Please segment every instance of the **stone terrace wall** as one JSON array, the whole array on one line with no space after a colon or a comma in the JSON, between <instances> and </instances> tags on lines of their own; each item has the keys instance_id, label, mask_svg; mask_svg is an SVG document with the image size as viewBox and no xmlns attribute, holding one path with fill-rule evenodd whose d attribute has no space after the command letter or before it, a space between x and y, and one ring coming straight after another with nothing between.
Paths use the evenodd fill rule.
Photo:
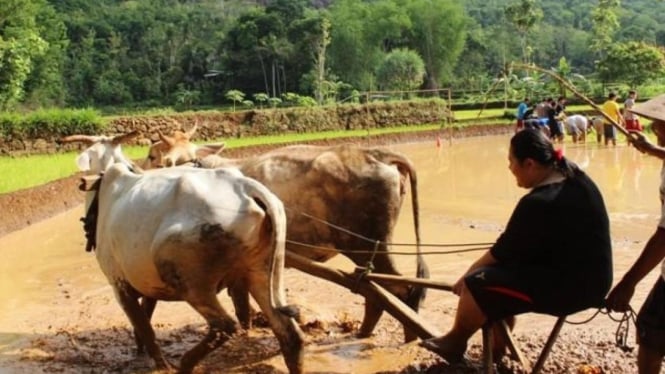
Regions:
<instances>
[{"instance_id":1,"label":"stone terrace wall","mask_svg":"<svg viewBox=\"0 0 665 374\"><path fill-rule=\"evenodd\" d=\"M169 135L176 130L187 130L198 123L198 129L193 137L194 141L263 135L314 132L332 130L372 129L408 125L415 125L431 123L445 123L451 116L441 100L377 103L363 105L348 105L310 108L260 109L246 111L230 112L194 112L169 116L142 116L118 117L111 119L105 133L110 134L124 133L136 130L141 134L135 140L136 144L148 144L159 139L157 132ZM59 152L65 150L80 149L80 144L59 144L59 139L68 134L43 133L28 139L17 137L0 137L0 155L16 155Z\"/></svg>"}]
</instances>

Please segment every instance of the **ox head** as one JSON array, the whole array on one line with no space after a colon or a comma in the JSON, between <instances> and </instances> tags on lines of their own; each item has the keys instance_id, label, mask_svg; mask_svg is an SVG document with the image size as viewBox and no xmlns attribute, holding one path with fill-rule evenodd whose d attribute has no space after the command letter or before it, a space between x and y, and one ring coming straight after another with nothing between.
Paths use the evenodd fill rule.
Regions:
<instances>
[{"instance_id":1,"label":"ox head","mask_svg":"<svg viewBox=\"0 0 665 374\"><path fill-rule=\"evenodd\" d=\"M121 152L121 144L135 138L138 134L137 130L133 132L112 137L104 136L74 135L66 137L60 141L63 143L81 142L89 146L76 158L76 163L79 169L89 174L98 174L105 171L115 163L123 163L132 169L133 165Z\"/></svg>"},{"instance_id":2,"label":"ox head","mask_svg":"<svg viewBox=\"0 0 665 374\"><path fill-rule=\"evenodd\" d=\"M216 154L222 151L224 147L224 143L199 146L189 141L198 127L196 123L193 128L186 132L180 131L175 131L173 136L167 136L158 131L160 141L153 143L149 149L147 158L143 162L143 168L147 169L176 166L201 159L210 154Z\"/></svg>"},{"instance_id":3,"label":"ox head","mask_svg":"<svg viewBox=\"0 0 665 374\"><path fill-rule=\"evenodd\" d=\"M182 164L194 160L196 147L190 140L197 130L198 124L195 124L190 130L185 132L176 130L172 136L167 136L158 130L160 141L151 146L148 157L151 163L155 163L154 167L170 167Z\"/></svg>"}]
</instances>

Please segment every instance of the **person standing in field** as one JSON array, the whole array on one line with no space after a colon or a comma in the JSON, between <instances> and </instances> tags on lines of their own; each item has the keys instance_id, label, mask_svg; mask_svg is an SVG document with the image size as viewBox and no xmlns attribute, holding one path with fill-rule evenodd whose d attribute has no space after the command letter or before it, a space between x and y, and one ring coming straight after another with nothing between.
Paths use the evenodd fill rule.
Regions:
<instances>
[{"instance_id":1,"label":"person standing in field","mask_svg":"<svg viewBox=\"0 0 665 374\"><path fill-rule=\"evenodd\" d=\"M516 119L517 117L515 132L517 132L523 129L524 129L524 127L525 115L528 109L529 105L529 98L525 98L518 106L517 108Z\"/></svg>"},{"instance_id":2,"label":"person standing in field","mask_svg":"<svg viewBox=\"0 0 665 374\"><path fill-rule=\"evenodd\" d=\"M557 124L559 128L559 132L561 135L560 142L563 142L564 134L564 125L563 121L566 116L565 109L566 111L566 98L563 96L559 96L555 105L555 117Z\"/></svg>"},{"instance_id":3,"label":"person standing in field","mask_svg":"<svg viewBox=\"0 0 665 374\"><path fill-rule=\"evenodd\" d=\"M549 137L555 142L563 143L563 131L562 127L559 122L557 116L557 110L558 104L552 98L548 98L548 106L546 106L547 125L549 130Z\"/></svg>"},{"instance_id":4,"label":"person standing in field","mask_svg":"<svg viewBox=\"0 0 665 374\"><path fill-rule=\"evenodd\" d=\"M622 312L630 309L629 303L633 296L636 285L660 263L661 265L660 274L638 313L636 324L637 328L637 338L639 346L637 362L639 374L656 374L660 373L663 360L665 356L665 207L665 162L661 171L660 198L661 216L655 231L650 238L636 261L612 290L608 296L606 304L609 309ZM653 120L652 129L657 137L657 145L650 143L643 134L635 130L631 130L631 134L635 137L633 143L636 149L643 153L654 156L661 160L665 160L665 95L661 95L632 109L636 113Z\"/></svg>"},{"instance_id":5,"label":"person standing in field","mask_svg":"<svg viewBox=\"0 0 665 374\"><path fill-rule=\"evenodd\" d=\"M623 125L623 117L619 105L616 101L617 97L616 93L611 92L608 96L608 100L602 105L601 109L605 114L611 118L618 124ZM605 140L604 144L607 146L610 140L613 146L616 146L616 130L611 122L605 119L603 129Z\"/></svg>"},{"instance_id":6,"label":"person standing in field","mask_svg":"<svg viewBox=\"0 0 665 374\"><path fill-rule=\"evenodd\" d=\"M623 113L625 121L625 128L630 131L632 130L642 132L643 129L639 121L639 116L630 110L635 106L635 101L637 97L637 92L631 89L627 98L624 103L624 111Z\"/></svg>"}]
</instances>

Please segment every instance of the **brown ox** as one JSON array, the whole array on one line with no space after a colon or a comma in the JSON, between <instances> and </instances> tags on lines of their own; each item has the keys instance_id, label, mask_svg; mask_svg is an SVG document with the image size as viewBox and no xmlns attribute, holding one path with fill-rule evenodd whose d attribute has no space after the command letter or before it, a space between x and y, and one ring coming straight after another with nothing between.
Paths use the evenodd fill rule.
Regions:
<instances>
[{"instance_id":1,"label":"brown ox","mask_svg":"<svg viewBox=\"0 0 665 374\"><path fill-rule=\"evenodd\" d=\"M212 153L219 153L224 147L224 143L199 146L190 142L191 137L195 132L198 126L196 123L190 130L186 131L176 130L172 136L165 136L158 130L158 134L160 141L154 143L150 148L149 155L143 163L142 167L146 169L166 167L170 167L184 164L193 160L198 159Z\"/></svg>"},{"instance_id":2,"label":"brown ox","mask_svg":"<svg viewBox=\"0 0 665 374\"><path fill-rule=\"evenodd\" d=\"M375 272L399 275L388 250L406 190L406 178L410 183L416 240L420 244L416 172L410 160L402 155L383 148L366 148L348 144L328 147L301 145L283 147L257 156L240 159L227 159L212 155L199 159L201 166L208 168L231 166L239 168L243 174L261 182L280 198L286 207L287 219L287 250L317 261L326 261L341 252L358 266L366 266L371 259ZM387 288L416 311L425 295L425 288L399 285L392 285ZM364 318L359 333L362 338L371 334L383 311L380 307L366 301ZM236 314L243 325L249 326L249 313L247 295L240 287L230 291L236 308ZM171 154L183 154L183 150L176 147L166 150L163 144L176 144L171 141L153 145L144 167L149 168L162 164L154 154L154 148L162 147L161 154L168 158ZM428 270L417 247L417 277L428 277ZM197 148L198 157L211 152L210 148ZM406 341L416 338L412 334L405 332ZM291 265L287 259L286 267Z\"/></svg>"}]
</instances>

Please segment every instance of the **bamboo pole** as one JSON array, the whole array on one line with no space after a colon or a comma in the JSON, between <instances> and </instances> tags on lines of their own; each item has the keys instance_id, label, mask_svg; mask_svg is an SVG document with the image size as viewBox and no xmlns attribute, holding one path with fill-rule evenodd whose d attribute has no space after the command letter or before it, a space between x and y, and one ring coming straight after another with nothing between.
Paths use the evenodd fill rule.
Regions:
<instances>
[{"instance_id":1,"label":"bamboo pole","mask_svg":"<svg viewBox=\"0 0 665 374\"><path fill-rule=\"evenodd\" d=\"M441 290L448 291L452 291L452 285L446 282L429 280L430 279L411 278L400 276L386 274L376 273L370 273L368 274L362 275L367 279L377 282L381 284L391 284L389 283L398 284L404 284L414 286L421 286Z\"/></svg>"},{"instance_id":2,"label":"bamboo pole","mask_svg":"<svg viewBox=\"0 0 665 374\"><path fill-rule=\"evenodd\" d=\"M627 137L629 141L634 142L637 140L632 134L612 118L604 112L603 112L601 108L590 99L578 91L574 86L557 74L549 70L541 68L537 66L520 63L512 63L510 68L516 68L526 70L531 70L546 74L557 80L576 96L578 97L588 104L601 115L618 130Z\"/></svg>"}]
</instances>

